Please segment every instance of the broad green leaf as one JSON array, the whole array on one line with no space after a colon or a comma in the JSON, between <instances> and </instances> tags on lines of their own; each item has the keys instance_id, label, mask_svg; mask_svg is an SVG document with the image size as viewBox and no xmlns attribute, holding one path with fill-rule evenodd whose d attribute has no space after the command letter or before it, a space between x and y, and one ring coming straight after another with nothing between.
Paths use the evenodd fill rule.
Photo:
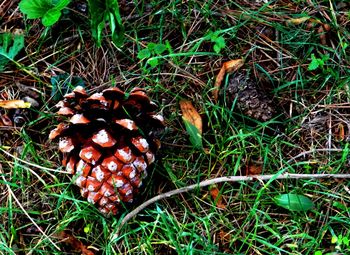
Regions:
<instances>
[{"instance_id":1,"label":"broad green leaf","mask_svg":"<svg viewBox=\"0 0 350 255\"><path fill-rule=\"evenodd\" d=\"M155 67L159 65L159 60L156 58L151 58L147 60L147 62L151 67Z\"/></svg>"},{"instance_id":2,"label":"broad green leaf","mask_svg":"<svg viewBox=\"0 0 350 255\"><path fill-rule=\"evenodd\" d=\"M25 14L26 14L28 19L42 18L42 22L44 26L50 26L57 22L61 15L61 11L70 3L70 0L22 0L19 5L21 11Z\"/></svg>"},{"instance_id":3,"label":"broad green leaf","mask_svg":"<svg viewBox=\"0 0 350 255\"><path fill-rule=\"evenodd\" d=\"M140 60L147 58L149 58L151 55L151 53L149 49L147 48L143 49L138 52L137 58L142 59Z\"/></svg>"},{"instance_id":4,"label":"broad green leaf","mask_svg":"<svg viewBox=\"0 0 350 255\"><path fill-rule=\"evenodd\" d=\"M155 51L154 50L156 46L156 44L152 42L151 42L147 44L147 48L151 51Z\"/></svg>"},{"instance_id":5,"label":"broad green leaf","mask_svg":"<svg viewBox=\"0 0 350 255\"><path fill-rule=\"evenodd\" d=\"M216 44L214 44L213 48L216 53L220 53L221 49L221 47L220 47Z\"/></svg>"},{"instance_id":6,"label":"broad green leaf","mask_svg":"<svg viewBox=\"0 0 350 255\"><path fill-rule=\"evenodd\" d=\"M303 195L294 194L288 193L290 194L283 194L275 197L274 200L276 204L282 207L291 211L306 211L314 207L314 205L312 201L307 197Z\"/></svg>"},{"instance_id":7,"label":"broad green leaf","mask_svg":"<svg viewBox=\"0 0 350 255\"><path fill-rule=\"evenodd\" d=\"M220 48L224 48L226 44L225 45L225 41L224 37L221 36L219 37L215 40L215 42Z\"/></svg>"},{"instance_id":8,"label":"broad green leaf","mask_svg":"<svg viewBox=\"0 0 350 255\"><path fill-rule=\"evenodd\" d=\"M345 236L344 238L343 236L343 243L347 246L349 246L349 242L350 244L349 239L349 238Z\"/></svg>"},{"instance_id":9,"label":"broad green leaf","mask_svg":"<svg viewBox=\"0 0 350 255\"><path fill-rule=\"evenodd\" d=\"M5 66L10 62L8 61L13 61L17 54L23 49L24 45L24 35L13 35L10 33L2 33L4 34L0 34L0 71L4 70Z\"/></svg>"},{"instance_id":10,"label":"broad green leaf","mask_svg":"<svg viewBox=\"0 0 350 255\"><path fill-rule=\"evenodd\" d=\"M311 71L315 70L320 66L319 59L316 58L314 54L311 54L312 61L310 63L308 67L308 70Z\"/></svg>"},{"instance_id":11,"label":"broad green leaf","mask_svg":"<svg viewBox=\"0 0 350 255\"><path fill-rule=\"evenodd\" d=\"M322 255L322 251L317 251L313 254L316 255Z\"/></svg>"},{"instance_id":12,"label":"broad green leaf","mask_svg":"<svg viewBox=\"0 0 350 255\"><path fill-rule=\"evenodd\" d=\"M198 128L188 121L183 118L184 123L186 128L186 130L189 135L190 142L191 142L194 147L194 148L199 149L203 149L202 138L202 137L198 129Z\"/></svg>"},{"instance_id":13,"label":"broad green leaf","mask_svg":"<svg viewBox=\"0 0 350 255\"><path fill-rule=\"evenodd\" d=\"M156 44L154 48L154 52L159 55L161 55L166 49L166 45L162 44Z\"/></svg>"},{"instance_id":14,"label":"broad green leaf","mask_svg":"<svg viewBox=\"0 0 350 255\"><path fill-rule=\"evenodd\" d=\"M21 12L27 15L27 18L31 19L40 18L44 16L47 11L54 7L54 6L51 1L45 0L23 0L19 3L19 7L21 11Z\"/></svg>"},{"instance_id":15,"label":"broad green leaf","mask_svg":"<svg viewBox=\"0 0 350 255\"><path fill-rule=\"evenodd\" d=\"M61 11L54 9L50 9L52 10L47 11L43 17L42 20L42 24L45 26L51 26L58 21L61 15Z\"/></svg>"}]
</instances>

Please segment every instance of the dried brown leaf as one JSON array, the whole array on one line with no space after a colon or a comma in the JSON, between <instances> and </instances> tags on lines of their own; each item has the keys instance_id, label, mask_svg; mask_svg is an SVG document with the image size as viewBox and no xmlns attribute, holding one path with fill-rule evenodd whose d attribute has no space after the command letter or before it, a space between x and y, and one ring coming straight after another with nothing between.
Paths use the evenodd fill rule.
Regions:
<instances>
[{"instance_id":1,"label":"dried brown leaf","mask_svg":"<svg viewBox=\"0 0 350 255\"><path fill-rule=\"evenodd\" d=\"M0 126L13 126L12 120L5 114L1 114L3 115L0 115Z\"/></svg>"},{"instance_id":2,"label":"dried brown leaf","mask_svg":"<svg viewBox=\"0 0 350 255\"><path fill-rule=\"evenodd\" d=\"M216 78L213 91L212 90L214 100L217 102L218 98L218 94L223 80L226 73L231 73L238 70L239 68L243 66L244 62L244 60L242 59L234 59L236 60L231 60L224 63L223 63L222 67L219 72Z\"/></svg>"},{"instance_id":3,"label":"dried brown leaf","mask_svg":"<svg viewBox=\"0 0 350 255\"><path fill-rule=\"evenodd\" d=\"M343 124L341 123L339 123L335 132L335 136L338 141L343 141L345 138L345 129Z\"/></svg>"},{"instance_id":4,"label":"dried brown leaf","mask_svg":"<svg viewBox=\"0 0 350 255\"><path fill-rule=\"evenodd\" d=\"M56 238L61 239L62 242L72 247L72 251L73 250L80 253L82 255L94 255L95 253L87 248L83 243L74 236L70 234L66 231L61 231L63 232L60 232L55 236Z\"/></svg>"},{"instance_id":5,"label":"dried brown leaf","mask_svg":"<svg viewBox=\"0 0 350 255\"><path fill-rule=\"evenodd\" d=\"M8 109L26 108L30 108L31 106L31 104L22 100L0 100L0 107Z\"/></svg>"},{"instance_id":6,"label":"dried brown leaf","mask_svg":"<svg viewBox=\"0 0 350 255\"><path fill-rule=\"evenodd\" d=\"M225 209L226 207L226 206L222 201L222 194L221 196L219 189L215 186L210 189L210 194L214 201L216 201L216 205L218 208Z\"/></svg>"},{"instance_id":7,"label":"dried brown leaf","mask_svg":"<svg viewBox=\"0 0 350 255\"><path fill-rule=\"evenodd\" d=\"M190 123L197 128L201 136L202 132L202 119L201 117L190 101L186 100L182 100L179 102L182 113L183 119L188 122Z\"/></svg>"},{"instance_id":8,"label":"dried brown leaf","mask_svg":"<svg viewBox=\"0 0 350 255\"><path fill-rule=\"evenodd\" d=\"M262 169L263 169L262 165L258 165L250 163L249 164L247 167L247 175L260 175L262 173Z\"/></svg>"}]
</instances>

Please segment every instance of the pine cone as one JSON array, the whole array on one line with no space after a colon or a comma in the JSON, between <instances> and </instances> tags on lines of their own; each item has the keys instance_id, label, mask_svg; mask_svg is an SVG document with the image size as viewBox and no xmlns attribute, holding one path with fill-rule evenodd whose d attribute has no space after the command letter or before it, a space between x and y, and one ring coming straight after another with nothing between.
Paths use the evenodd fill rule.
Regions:
<instances>
[{"instance_id":1,"label":"pine cone","mask_svg":"<svg viewBox=\"0 0 350 255\"><path fill-rule=\"evenodd\" d=\"M156 127L163 127L163 117L155 112L157 105L149 99L144 90L139 88L134 88L129 95L117 88L104 89L101 93L96 93L89 96L82 87L76 87L73 92L66 95L57 105L59 109L57 113L62 121L49 135L49 139L59 139L59 149L63 154L62 164L68 172L75 175L74 180L76 185L80 187L82 196L92 203L97 205L100 211L105 214L116 214L122 203L131 203L138 192L143 180L147 175L147 168L155 160L155 153L161 144L153 136L152 130Z\"/></svg>"},{"instance_id":2,"label":"pine cone","mask_svg":"<svg viewBox=\"0 0 350 255\"><path fill-rule=\"evenodd\" d=\"M262 121L267 121L271 119L276 112L272 104L272 100L268 98L266 94L261 91L257 86L257 85L247 78L246 75L240 73L233 76L235 77L230 78L229 83L224 92L229 106L231 107L234 101L236 105L242 113L252 118Z\"/></svg>"}]
</instances>

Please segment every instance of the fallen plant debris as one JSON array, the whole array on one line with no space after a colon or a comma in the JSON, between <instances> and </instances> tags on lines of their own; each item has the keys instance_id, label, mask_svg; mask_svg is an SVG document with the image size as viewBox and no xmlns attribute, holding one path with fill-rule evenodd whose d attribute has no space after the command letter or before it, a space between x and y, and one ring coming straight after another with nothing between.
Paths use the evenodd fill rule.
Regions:
<instances>
[{"instance_id":1,"label":"fallen plant debris","mask_svg":"<svg viewBox=\"0 0 350 255\"><path fill-rule=\"evenodd\" d=\"M223 202L222 195L220 193L219 188L218 190L217 186L212 186L210 189L210 194L214 201L216 206L221 209L225 209L226 207L226 206Z\"/></svg>"},{"instance_id":2,"label":"fallen plant debris","mask_svg":"<svg viewBox=\"0 0 350 255\"><path fill-rule=\"evenodd\" d=\"M119 232L126 223L144 209L150 205L160 200L179 194L191 191L200 188L220 183L227 182L240 182L244 181L248 182L253 181L267 181L269 183L275 180L290 179L326 179L331 178L338 179L350 179L350 174L302 174L282 173L284 174L268 175L261 175L253 176L255 175L245 176L234 176L220 177L207 180L201 182L197 184L191 185L161 194L158 195L150 199L139 206L125 216L118 227L118 231L115 235L117 238Z\"/></svg>"},{"instance_id":3,"label":"fallen plant debris","mask_svg":"<svg viewBox=\"0 0 350 255\"><path fill-rule=\"evenodd\" d=\"M128 96L120 89L113 87L104 90L100 93L88 94L83 87L78 86L72 92L65 95L63 100L56 105L59 109L57 113L61 120L57 127L51 131L49 138L53 140L59 140L59 149L63 155L62 164L69 173L74 175L74 182L80 189L81 195L91 203L96 205L101 212L106 215L116 215L125 203L132 203L138 193L143 181L147 176L148 166L154 162L156 152L160 145L158 140L150 134L153 128L163 126L163 117L155 112L157 105L151 101L144 90L140 88L134 88Z\"/></svg>"},{"instance_id":4,"label":"fallen plant debris","mask_svg":"<svg viewBox=\"0 0 350 255\"><path fill-rule=\"evenodd\" d=\"M190 140L195 148L200 149L204 148L203 147L202 142L202 126L203 126L201 117L195 108L190 101L186 100L182 100L179 102L182 113L182 117L186 127L187 132L190 136Z\"/></svg>"},{"instance_id":5,"label":"fallen plant debris","mask_svg":"<svg viewBox=\"0 0 350 255\"><path fill-rule=\"evenodd\" d=\"M69 246L71 250L82 255L93 255L96 253L91 250L78 239L67 231L62 231L58 233L53 236L58 239L59 239L59 242L63 243Z\"/></svg>"},{"instance_id":6,"label":"fallen plant debris","mask_svg":"<svg viewBox=\"0 0 350 255\"><path fill-rule=\"evenodd\" d=\"M31 103L23 101L24 100L0 100L0 106L1 108L10 109L26 108L30 108L31 107Z\"/></svg>"},{"instance_id":7,"label":"fallen plant debris","mask_svg":"<svg viewBox=\"0 0 350 255\"><path fill-rule=\"evenodd\" d=\"M309 255L350 254L349 191L349 179L275 179L283 173L304 174L347 174L350 165L349 148L349 44L349 3L319 0L251 1L124 1L14 0L0 2L0 42L0 65L0 100L18 99L31 104L30 108L0 108L0 163L2 167L0 209L2 213L0 254L79 254L92 252L98 254L301 254ZM118 145L114 144L112 151L95 144L93 138L103 128L117 143L121 143L120 135L126 135L125 143L135 157L140 156L130 140L137 134L143 137L151 136L161 140L162 148L158 150L156 164L147 167L148 174L132 204L121 202L117 206L120 213L107 217L98 210L106 199L101 199L93 205L79 194L80 188L74 185L78 179L96 184L101 172L79 168L80 152L85 145L90 145L101 153L103 159L113 156ZM167 124L165 128L147 130L148 120L140 121L137 130L125 130L116 123L110 124L112 108L86 98L68 99L73 115L56 115L54 105L79 85L84 87L89 97L108 88L118 88L124 92L116 118L133 119L134 110L123 106L133 88L141 86L156 103ZM75 160L58 150L57 143L47 138L55 127L73 140ZM137 214L135 218L121 225L125 215L158 194L165 199L156 202ZM248 178L214 184L201 189L199 184L214 177ZM92 122L88 115L97 115L94 124L74 124L79 113ZM181 109L181 98L190 101L193 110ZM189 185L188 193L166 198ZM118 195L121 187L113 187L120 201L128 195ZM300 203L300 195L307 197L312 202ZM86 164L94 169L102 162L90 162ZM96 193L110 199L101 187ZM114 175L129 180L121 170ZM76 126L76 130L66 131L66 126ZM41 16L32 20L33 10ZM221 64L232 59L231 66ZM134 162L117 164L123 167Z\"/></svg>"},{"instance_id":8,"label":"fallen plant debris","mask_svg":"<svg viewBox=\"0 0 350 255\"><path fill-rule=\"evenodd\" d=\"M261 121L267 121L274 117L276 111L272 101L264 91L260 88L259 88L257 83L252 81L245 73L235 73L229 80L228 84L221 94L225 97L228 108L231 109L234 104L237 108L237 110L241 112L245 115L254 119Z\"/></svg>"},{"instance_id":9,"label":"fallen plant debris","mask_svg":"<svg viewBox=\"0 0 350 255\"><path fill-rule=\"evenodd\" d=\"M216 78L213 90L212 91L213 97L216 103L218 101L219 93L221 86L223 80L225 76L225 74L234 72L235 71L236 71L243 66L244 62L244 60L242 59L234 59L236 60L231 60L223 63L223 64Z\"/></svg>"}]
</instances>

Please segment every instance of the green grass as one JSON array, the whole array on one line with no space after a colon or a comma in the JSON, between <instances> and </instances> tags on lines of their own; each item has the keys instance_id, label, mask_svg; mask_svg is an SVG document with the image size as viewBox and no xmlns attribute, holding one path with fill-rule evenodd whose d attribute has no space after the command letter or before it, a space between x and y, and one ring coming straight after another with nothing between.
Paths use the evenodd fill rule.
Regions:
<instances>
[{"instance_id":1,"label":"green grass","mask_svg":"<svg viewBox=\"0 0 350 255\"><path fill-rule=\"evenodd\" d=\"M1 20L0 31L12 32L15 28L22 29L25 36L25 49L0 76L0 99L19 99L27 95L39 102L40 108L18 112L0 109L0 113L13 117L19 115L25 117L25 125L13 127L0 126L0 163L2 168L0 176L0 210L2 218L0 226L0 254L65 254L74 254L74 249L57 237L60 231L68 231L97 254L316 254L349 254L350 247L346 240L350 235L349 207L350 199L349 182L345 180L283 180L266 182L228 183L217 185L226 208L218 209L208 187L161 200L142 211L120 229L118 227L123 217L135 207L156 195L215 177L246 174L247 166L253 162L262 166L262 174L293 173L347 173L349 166L348 144L350 135L349 114L349 25L348 4L317 0L309 1L273 1L250 4L246 1L227 2L190 0L186 2L157 0L151 3L140 1L129 2L120 7L125 29L124 47L115 47L107 31L99 49L95 46L89 30L89 20L83 16L73 22L68 12L53 28L44 28L37 19L24 21L16 7L19 1L4 4L5 15ZM50 78L61 73L82 77L90 91L98 91L111 85L127 90L135 86L146 87L166 119L167 127L162 135L162 148L142 192L134 206L126 208L118 216L106 218L99 211L80 196L79 189L72 182L72 177L62 173L57 145L48 140L49 131L56 125L54 102L50 96L52 88ZM279 112L271 121L260 122L243 115L235 104L230 108L222 96L217 103L213 101L212 92L215 78L223 62L243 57L246 64L242 67L273 100ZM190 99L203 118L203 145L205 153L192 147L182 119L179 104L180 99ZM276 205L272 199L282 193L294 193L306 195L316 204L309 212L291 212ZM288 24L289 19L308 15L331 27L326 33L326 45L321 44L318 22L308 29L308 21L298 25ZM137 58L138 53L150 43L165 44L166 51L151 56L159 62L153 67L144 59ZM212 31L223 37L226 44L218 54L214 49L214 43L207 35ZM315 70L308 70L313 55L324 62ZM50 240L33 227L34 221ZM344 129L345 139L338 138L340 128ZM228 86L229 74L223 82L222 87ZM293 158L305 152L311 152L302 157ZM337 152L331 149L344 149Z\"/></svg>"}]
</instances>

